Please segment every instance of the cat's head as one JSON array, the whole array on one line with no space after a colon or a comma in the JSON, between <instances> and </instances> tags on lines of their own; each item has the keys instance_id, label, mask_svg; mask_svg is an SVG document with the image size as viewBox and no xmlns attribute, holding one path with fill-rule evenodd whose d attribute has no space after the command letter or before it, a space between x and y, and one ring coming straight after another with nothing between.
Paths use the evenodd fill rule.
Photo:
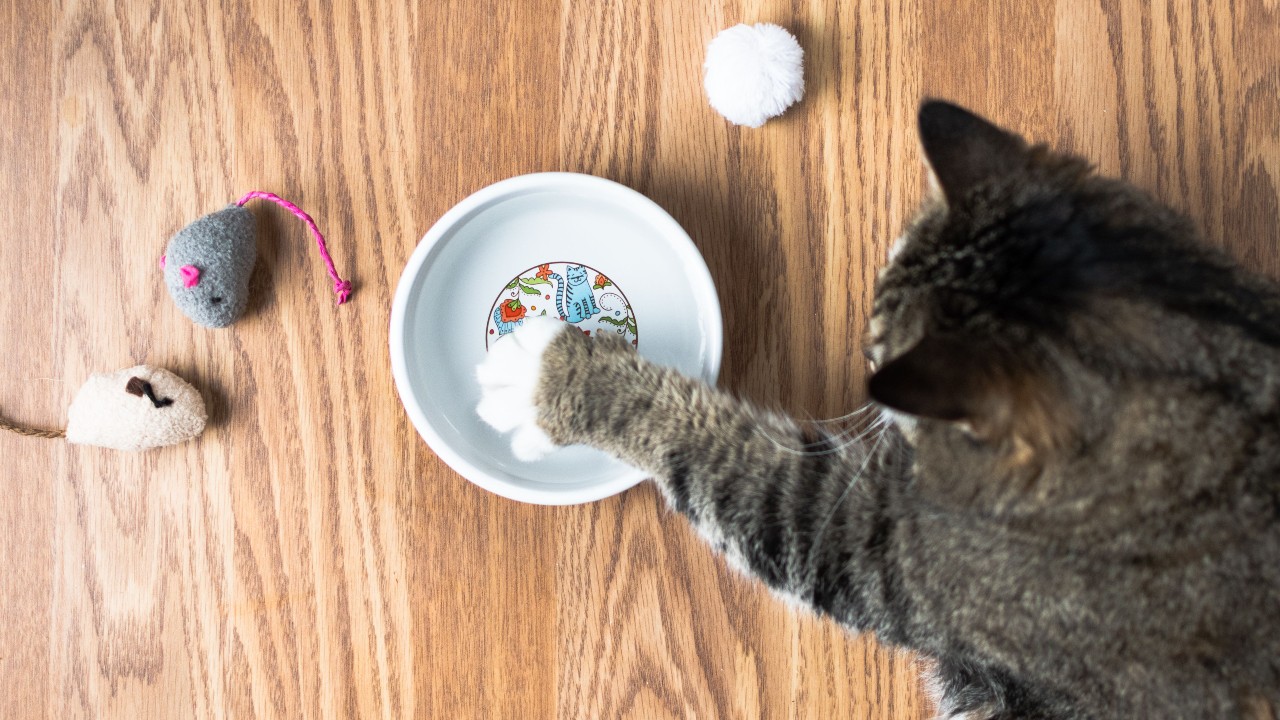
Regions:
<instances>
[{"instance_id":1,"label":"cat's head","mask_svg":"<svg viewBox=\"0 0 1280 720\"><path fill-rule=\"evenodd\" d=\"M566 265L566 279L569 284L577 285L587 281L588 273L585 266Z\"/></svg>"},{"instance_id":2,"label":"cat's head","mask_svg":"<svg viewBox=\"0 0 1280 720\"><path fill-rule=\"evenodd\" d=\"M920 142L932 173L933 198L897 243L878 281L867 351L875 370L868 384L871 398L893 411L917 451L918 464L974 468L976 476L1015 479L1028 488L1044 477L1118 472L1103 455L1194 440L1160 416L1210 412L1233 395L1252 393L1274 369L1280 326L1274 323L1280 304L1269 284L1240 272L1219 253L1200 244L1185 219L1127 183L1095 175L1084 160L1036 146L954 105L933 101L920 107Z\"/></svg>"}]
</instances>

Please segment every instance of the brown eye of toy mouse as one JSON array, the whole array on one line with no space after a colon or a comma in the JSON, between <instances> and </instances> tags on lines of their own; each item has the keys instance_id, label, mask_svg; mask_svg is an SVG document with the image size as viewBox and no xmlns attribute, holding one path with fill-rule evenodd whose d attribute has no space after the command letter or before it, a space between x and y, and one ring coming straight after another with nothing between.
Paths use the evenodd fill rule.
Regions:
<instances>
[{"instance_id":1,"label":"brown eye of toy mouse","mask_svg":"<svg viewBox=\"0 0 1280 720\"><path fill-rule=\"evenodd\" d=\"M210 302L214 304L218 304L222 302L222 298L217 296L210 298Z\"/></svg>"},{"instance_id":2,"label":"brown eye of toy mouse","mask_svg":"<svg viewBox=\"0 0 1280 720\"><path fill-rule=\"evenodd\" d=\"M126 384L125 391L130 394L141 397L145 396L157 408L162 408L173 404L174 401L170 398L157 398L151 383L144 380L138 377L131 377Z\"/></svg>"}]
</instances>

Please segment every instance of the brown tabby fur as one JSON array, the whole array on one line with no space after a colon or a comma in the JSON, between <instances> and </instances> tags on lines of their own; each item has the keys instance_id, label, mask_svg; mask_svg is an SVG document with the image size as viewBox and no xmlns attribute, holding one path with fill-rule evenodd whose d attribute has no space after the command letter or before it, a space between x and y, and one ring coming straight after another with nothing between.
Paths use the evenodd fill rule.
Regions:
<instances>
[{"instance_id":1,"label":"brown tabby fur","mask_svg":"<svg viewBox=\"0 0 1280 720\"><path fill-rule=\"evenodd\" d=\"M556 442L594 444L652 473L666 496L718 550L770 586L849 626L932 657L944 712L967 718L1249 718L1280 697L1280 293L1271 281L1252 275L1201 243L1187 220L1128 184L1094 175L1084 161L1034 146L954 106L931 101L920 112L921 142L941 192L921 213L878 282L869 352L878 370L868 384L871 397L895 421L853 442L766 412L645 360L623 343L565 332L546 351L538 393L539 424Z\"/></svg>"}]
</instances>

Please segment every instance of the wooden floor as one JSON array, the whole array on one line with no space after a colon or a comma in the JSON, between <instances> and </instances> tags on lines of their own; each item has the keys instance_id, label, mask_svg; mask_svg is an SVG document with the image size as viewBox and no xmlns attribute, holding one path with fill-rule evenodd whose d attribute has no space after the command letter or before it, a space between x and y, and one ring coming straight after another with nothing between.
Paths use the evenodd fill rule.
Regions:
<instances>
[{"instance_id":1,"label":"wooden floor","mask_svg":"<svg viewBox=\"0 0 1280 720\"><path fill-rule=\"evenodd\" d=\"M484 493L453 474L419 441L395 396L387 350L388 309L399 273L421 235L453 203L486 184L520 173L555 169L601 174L643 191L676 216L702 249L721 292L727 332L722 385L793 412L825 417L849 410L863 397L860 347L874 271L923 190L912 114L923 95L946 96L1041 139L1082 153L1188 211L1213 239L1261 270L1280 277L1280 5L1274 0L979 2L540 0L159 2L3 0L0 38L0 412L17 421L54 427L86 375L145 362L171 368L199 385L211 407L212 425L198 442L138 456L71 447L59 441L0 436L0 718L376 717L487 718L929 718L913 659L788 608L728 570L646 486L589 507L522 506ZM351 303L337 310L301 224L267 208L251 313L231 330L197 329L170 304L155 265L169 234L251 189L273 190L308 208L328 234L337 265L357 284ZM741 21L774 21L794 30L806 50L808 96L791 113L759 130L731 128L708 108L699 84L705 44L719 29Z\"/></svg>"}]
</instances>

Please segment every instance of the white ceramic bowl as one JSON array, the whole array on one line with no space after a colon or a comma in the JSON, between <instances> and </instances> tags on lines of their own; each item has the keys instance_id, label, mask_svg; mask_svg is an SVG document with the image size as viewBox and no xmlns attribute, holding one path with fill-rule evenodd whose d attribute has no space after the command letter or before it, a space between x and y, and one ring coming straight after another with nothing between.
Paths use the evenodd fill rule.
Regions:
<instances>
[{"instance_id":1,"label":"white ceramic bowl","mask_svg":"<svg viewBox=\"0 0 1280 720\"><path fill-rule=\"evenodd\" d=\"M511 499L540 504L572 504L596 500L625 490L645 478L641 472L586 446L564 448L533 464L514 459L508 437L484 425L474 410L481 394L474 373L490 343L528 314L583 315L574 306L589 308L579 326L589 331L626 333L644 357L714 383L722 352L722 320L714 285L704 261L683 229L657 204L625 186L593 176L568 173L541 173L515 177L482 189L454 206L428 231L412 255L400 279L391 313L390 352L396 386L411 421L429 446L454 470L480 487ZM585 272L590 291L579 284Z\"/></svg>"}]
</instances>

